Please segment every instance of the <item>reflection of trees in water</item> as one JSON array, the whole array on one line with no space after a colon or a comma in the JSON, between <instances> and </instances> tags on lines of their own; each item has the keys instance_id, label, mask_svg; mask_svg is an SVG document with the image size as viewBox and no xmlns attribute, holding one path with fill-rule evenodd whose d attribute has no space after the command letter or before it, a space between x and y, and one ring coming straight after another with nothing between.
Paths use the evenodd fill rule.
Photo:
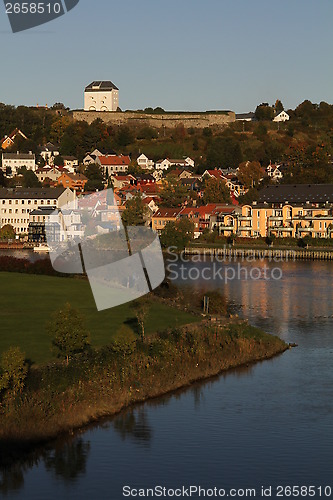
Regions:
<instances>
[{"instance_id":1,"label":"reflection of trees in water","mask_svg":"<svg viewBox=\"0 0 333 500\"><path fill-rule=\"evenodd\" d=\"M58 440L54 448L35 452L26 458L0 470L0 497L5 496L13 492L17 492L24 488L24 477L27 472L35 466L39 466L43 459L47 471L55 474L57 478L61 478L66 482L73 482L81 476L85 474L87 461L90 450L90 443L85 441L81 438L69 438Z\"/></svg>"},{"instance_id":2,"label":"reflection of trees in water","mask_svg":"<svg viewBox=\"0 0 333 500\"><path fill-rule=\"evenodd\" d=\"M127 411L116 417L113 420L114 429L115 429L124 441L127 438L131 438L134 442L145 447L149 446L152 438L152 430L148 421L145 410L142 406L136 410L131 410Z\"/></svg>"},{"instance_id":3,"label":"reflection of trees in water","mask_svg":"<svg viewBox=\"0 0 333 500\"><path fill-rule=\"evenodd\" d=\"M85 475L87 461L90 449L90 442L84 442L82 438L71 441L67 441L65 444L63 443L58 444L55 448L44 453L44 459L46 470L54 473L57 477L61 477L66 482L73 482L80 476Z\"/></svg>"},{"instance_id":4,"label":"reflection of trees in water","mask_svg":"<svg viewBox=\"0 0 333 500\"><path fill-rule=\"evenodd\" d=\"M15 464L14 466L7 468L3 471L0 472L0 494L5 496L9 494L9 492L17 492L24 487L24 474L27 469L20 464Z\"/></svg>"}]
</instances>

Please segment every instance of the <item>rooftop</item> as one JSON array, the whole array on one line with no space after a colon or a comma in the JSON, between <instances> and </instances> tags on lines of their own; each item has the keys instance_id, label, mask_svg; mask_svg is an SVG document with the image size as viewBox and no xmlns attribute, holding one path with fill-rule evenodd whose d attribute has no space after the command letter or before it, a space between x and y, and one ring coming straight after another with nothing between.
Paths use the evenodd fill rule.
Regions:
<instances>
[{"instance_id":1,"label":"rooftop","mask_svg":"<svg viewBox=\"0 0 333 500\"><path fill-rule=\"evenodd\" d=\"M98 92L105 91L120 90L110 81L95 81L88 85L85 89L86 92Z\"/></svg>"},{"instance_id":2,"label":"rooftop","mask_svg":"<svg viewBox=\"0 0 333 500\"><path fill-rule=\"evenodd\" d=\"M333 184L301 184L289 185L285 185L268 186L260 191L259 202L276 203L308 203L306 202L315 203L333 203Z\"/></svg>"}]
</instances>

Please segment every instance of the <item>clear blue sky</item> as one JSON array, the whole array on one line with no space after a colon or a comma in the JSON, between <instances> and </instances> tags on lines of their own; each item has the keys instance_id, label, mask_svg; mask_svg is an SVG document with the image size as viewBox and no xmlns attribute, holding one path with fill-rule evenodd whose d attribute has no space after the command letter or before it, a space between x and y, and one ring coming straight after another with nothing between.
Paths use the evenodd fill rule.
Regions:
<instances>
[{"instance_id":1,"label":"clear blue sky","mask_svg":"<svg viewBox=\"0 0 333 500\"><path fill-rule=\"evenodd\" d=\"M12 35L2 1L0 5L0 36L2 51L0 74L0 102L18 105L52 104L59 101L74 109L83 107L83 89L93 80L111 80L120 88L120 105L123 110L161 106L168 110L192 110L231 109L237 112L253 111L258 103L265 101L272 103L279 97L287 108L294 107L305 99L333 102L333 67L332 60L333 38L333 0L184 0L80 0L79 5L64 16L39 28Z\"/></svg>"}]
</instances>

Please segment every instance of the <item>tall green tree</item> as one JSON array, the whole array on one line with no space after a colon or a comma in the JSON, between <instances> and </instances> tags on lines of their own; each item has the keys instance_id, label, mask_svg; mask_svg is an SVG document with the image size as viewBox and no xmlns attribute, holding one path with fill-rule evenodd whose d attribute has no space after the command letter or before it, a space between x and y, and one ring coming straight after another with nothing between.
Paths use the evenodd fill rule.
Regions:
<instances>
[{"instance_id":1,"label":"tall green tree","mask_svg":"<svg viewBox=\"0 0 333 500\"><path fill-rule=\"evenodd\" d=\"M242 161L242 153L241 148L239 142L235 138L231 137L218 137L210 142L207 153L207 164L209 168L217 168L221 167L226 168L234 168L238 166Z\"/></svg>"},{"instance_id":2,"label":"tall green tree","mask_svg":"<svg viewBox=\"0 0 333 500\"><path fill-rule=\"evenodd\" d=\"M79 311L74 309L68 302L63 308L53 314L51 321L48 325L48 332L52 338L52 345L58 356L66 360L67 365L68 365L70 357L87 349L90 345L90 334L85 326L83 318Z\"/></svg>"},{"instance_id":3,"label":"tall green tree","mask_svg":"<svg viewBox=\"0 0 333 500\"><path fill-rule=\"evenodd\" d=\"M133 226L144 225L146 220L147 212L147 207L143 204L142 196L138 193L132 198L126 202L126 208L122 215L122 220L126 226Z\"/></svg>"},{"instance_id":4,"label":"tall green tree","mask_svg":"<svg viewBox=\"0 0 333 500\"><path fill-rule=\"evenodd\" d=\"M98 190L100 191L104 189L104 177L101 169L99 165L95 164L89 164L85 170L84 175L88 178L88 182L85 186L85 191L94 191Z\"/></svg>"},{"instance_id":5,"label":"tall green tree","mask_svg":"<svg viewBox=\"0 0 333 500\"><path fill-rule=\"evenodd\" d=\"M161 202L162 206L167 207L177 207L181 206L188 197L188 193L187 189L184 185L180 183L179 179L171 173L163 180L163 184L162 189L160 193Z\"/></svg>"},{"instance_id":6,"label":"tall green tree","mask_svg":"<svg viewBox=\"0 0 333 500\"><path fill-rule=\"evenodd\" d=\"M180 250L184 249L194 238L194 223L187 218L183 218L174 222L168 222L162 232L160 239L163 248L175 247Z\"/></svg>"},{"instance_id":7,"label":"tall green tree","mask_svg":"<svg viewBox=\"0 0 333 500\"><path fill-rule=\"evenodd\" d=\"M227 186L225 181L218 179L212 178L205 181L204 190L204 194L203 199L205 204L212 203L230 203L231 199L230 198L230 192Z\"/></svg>"}]
</instances>

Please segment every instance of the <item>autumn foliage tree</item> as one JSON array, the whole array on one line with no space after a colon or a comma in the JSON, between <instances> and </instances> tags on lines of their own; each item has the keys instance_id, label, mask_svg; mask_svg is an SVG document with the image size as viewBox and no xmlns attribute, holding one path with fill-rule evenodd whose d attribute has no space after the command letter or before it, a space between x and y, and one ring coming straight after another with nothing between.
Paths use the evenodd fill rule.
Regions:
<instances>
[{"instance_id":1,"label":"autumn foliage tree","mask_svg":"<svg viewBox=\"0 0 333 500\"><path fill-rule=\"evenodd\" d=\"M259 184L260 182L266 175L265 169L261 165L259 162L255 161L251 162L247 161L240 164L238 171L238 178L243 184L249 188L253 188Z\"/></svg>"},{"instance_id":2,"label":"autumn foliage tree","mask_svg":"<svg viewBox=\"0 0 333 500\"><path fill-rule=\"evenodd\" d=\"M203 199L205 204L212 203L230 203L230 192L224 180L212 178L205 181L204 191L204 195Z\"/></svg>"}]
</instances>

